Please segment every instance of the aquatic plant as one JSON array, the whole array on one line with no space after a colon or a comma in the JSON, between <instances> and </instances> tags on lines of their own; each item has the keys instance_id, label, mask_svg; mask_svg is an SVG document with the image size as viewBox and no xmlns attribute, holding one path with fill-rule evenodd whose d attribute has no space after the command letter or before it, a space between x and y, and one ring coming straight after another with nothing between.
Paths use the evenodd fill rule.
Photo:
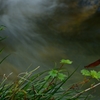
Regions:
<instances>
[{"instance_id":1,"label":"aquatic plant","mask_svg":"<svg viewBox=\"0 0 100 100\"><path fill-rule=\"evenodd\" d=\"M6 58L10 55L8 55L4 57L0 62L0 65ZM1 25L0 27L0 31L4 30L5 26ZM0 35L0 41L2 41L8 37L1 37ZM4 47L0 49L0 54L1 54L4 48Z\"/></svg>"},{"instance_id":2,"label":"aquatic plant","mask_svg":"<svg viewBox=\"0 0 100 100\"><path fill-rule=\"evenodd\" d=\"M83 85L90 81L88 78L82 81L75 83L71 84L67 84L67 81L71 78L73 74L77 71L78 67L71 73L67 72L66 74L66 71L63 66L67 64L72 64L72 61L63 59L60 61L61 65L58 69L57 65L56 68L46 71L36 74L34 74L34 71L38 70L39 66L33 70L29 72L24 72L19 74L18 77L19 79L14 82L9 83L5 84L6 81L9 76L10 78L11 72L7 77L6 75L0 84L0 100L88 100L90 97L90 95L84 95L84 93L99 85L100 83L98 84L93 85L92 87L90 86L89 88L85 89L79 88ZM81 71L83 75L87 76L87 72L84 71L86 70L83 70ZM67 85L65 86L67 87L63 86L66 82Z\"/></svg>"},{"instance_id":3,"label":"aquatic plant","mask_svg":"<svg viewBox=\"0 0 100 100\"><path fill-rule=\"evenodd\" d=\"M33 70L29 72L24 72L19 74L18 76L18 80L17 80L13 82L7 82L8 79L12 73L11 73L8 75L3 74L3 78L0 84L0 100L89 100L90 96L91 97L89 93L89 95L83 94L94 88L100 85L99 81L100 77L100 71L98 71L98 72L94 70L82 69L81 71L82 75L86 77L85 79L79 82L73 83L68 85L67 82L74 74L77 71L78 67L71 73L65 69L64 70L64 65L73 64L71 63L73 62L68 59L62 59L60 62L61 66L60 67L56 66L55 67L54 69L48 70L45 71L40 73L34 74L34 71L38 70L39 66ZM85 89L79 88L81 87L87 83L91 82L90 81L90 78L95 78L98 82L98 83L91 85L90 83L90 87ZM0 64L6 59L9 55L8 55L0 61ZM93 63L88 66L84 68L90 68L92 64L94 68L95 63ZM0 37L0 41L4 40L7 37ZM4 29L4 28L2 25L0 28L0 31ZM4 48L3 47L0 51L0 55L1 54ZM63 85L67 83L66 87ZM97 61L96 64L97 66Z\"/></svg>"}]
</instances>

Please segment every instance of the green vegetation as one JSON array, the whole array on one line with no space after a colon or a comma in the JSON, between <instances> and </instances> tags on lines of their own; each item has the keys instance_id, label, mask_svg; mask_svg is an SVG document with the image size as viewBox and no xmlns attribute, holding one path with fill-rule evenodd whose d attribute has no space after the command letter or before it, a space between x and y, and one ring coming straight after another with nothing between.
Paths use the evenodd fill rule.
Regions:
<instances>
[{"instance_id":1,"label":"green vegetation","mask_svg":"<svg viewBox=\"0 0 100 100\"><path fill-rule=\"evenodd\" d=\"M39 73L34 75L34 71L35 71L40 67L38 67L33 70L29 72L20 73L18 76L18 80L14 81L16 82L11 82L7 83L7 79L9 78L12 73L11 72L8 76L4 75L3 78L2 82L0 84L0 100L93 100L89 98L92 97L89 95L83 94L94 88L100 85L99 81L100 77L100 71L98 72L94 70L90 70L84 69L81 70L82 75L86 78L85 79L80 81L80 82L73 83L71 84L67 83L69 79L73 76L76 71L77 71L78 67L71 73L67 70L66 72L66 68L64 68L65 66L68 67L68 64L72 64L72 61L64 59L63 58L60 62L61 66L59 67L55 66L55 68L50 70ZM91 85L90 83L90 87L85 89L82 89L82 86L85 85L90 82L92 78L96 79L98 82L98 83ZM1 63L2 63L7 56L0 62ZM2 40L5 38L0 37L0 40ZM3 50L3 47L0 51L0 54ZM2 27L0 29L1 30L4 28ZM66 84L66 86L63 85Z\"/></svg>"},{"instance_id":2,"label":"green vegetation","mask_svg":"<svg viewBox=\"0 0 100 100\"><path fill-rule=\"evenodd\" d=\"M2 41L6 39L8 37L1 37L0 35L0 41ZM7 56L3 58L0 62L0 64L9 56L8 54ZM5 26L1 25L3 26L0 26L0 31L4 30ZM0 55L4 49L4 47L0 49Z\"/></svg>"},{"instance_id":3,"label":"green vegetation","mask_svg":"<svg viewBox=\"0 0 100 100\"><path fill-rule=\"evenodd\" d=\"M18 75L19 79L14 82L7 84L5 84L7 80L8 77L10 77L11 73L7 76L6 75L0 84L0 100L89 100L90 96L91 95L86 96L86 93L84 96L84 93L99 85L100 85L100 83L95 84L86 89L82 90L83 89L79 87L81 87L86 84L86 83L90 81L90 79L86 78L82 81L74 84L74 83L70 85L69 83L66 87L65 89L63 85L66 83L67 85L68 78L69 80L74 73L75 73L78 68L73 72L71 73L66 73L65 69L63 67L66 63L67 65L72 63L72 61L63 59L62 61L61 59L61 66L58 68L57 68L50 70L39 73L34 75L33 72L37 70L39 67L29 72L21 73ZM93 71L89 71L85 69L84 69L80 72L85 76L95 78L97 79L100 78L100 72Z\"/></svg>"},{"instance_id":4,"label":"green vegetation","mask_svg":"<svg viewBox=\"0 0 100 100\"><path fill-rule=\"evenodd\" d=\"M100 76L100 71L98 71L98 72L94 70L89 70L91 71L84 69L80 71L82 72L81 73L85 76L87 76L97 79L99 82Z\"/></svg>"}]
</instances>

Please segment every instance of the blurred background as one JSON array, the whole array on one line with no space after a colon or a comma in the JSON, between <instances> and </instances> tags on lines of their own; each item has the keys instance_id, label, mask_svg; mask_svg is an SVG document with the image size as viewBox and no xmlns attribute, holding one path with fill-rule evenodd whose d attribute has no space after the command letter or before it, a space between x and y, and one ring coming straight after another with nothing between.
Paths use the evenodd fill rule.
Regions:
<instances>
[{"instance_id":1,"label":"blurred background","mask_svg":"<svg viewBox=\"0 0 100 100\"><path fill-rule=\"evenodd\" d=\"M0 49L4 47L4 50L0 56L0 60L2 60L6 55L11 54L1 65L0 63L0 75L2 78L4 74L8 74L12 72L13 72L13 75L11 75L10 80L13 80L18 74L19 73L23 71L28 71L40 66L40 67L37 72L53 68L56 62L59 67L59 63L62 58L67 59L73 60L73 64L68 67L69 71L73 71L78 66L80 66L80 69L84 68L84 65L85 66L99 59L100 59L100 9L99 4L100 6L99 0L5 0L0 0L0 25L4 25L5 29L2 31L0 31L0 36L4 37L8 37L4 40L0 42ZM72 81L81 79L81 77L82 76L78 77L80 75L80 71L76 73L76 79L75 76Z\"/></svg>"}]
</instances>

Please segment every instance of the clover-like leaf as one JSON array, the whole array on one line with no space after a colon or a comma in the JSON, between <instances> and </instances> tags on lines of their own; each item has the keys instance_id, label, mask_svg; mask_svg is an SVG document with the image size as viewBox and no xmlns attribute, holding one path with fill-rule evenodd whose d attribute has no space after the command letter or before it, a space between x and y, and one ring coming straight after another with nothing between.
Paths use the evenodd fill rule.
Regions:
<instances>
[{"instance_id":1,"label":"clover-like leaf","mask_svg":"<svg viewBox=\"0 0 100 100\"><path fill-rule=\"evenodd\" d=\"M58 72L58 71L53 69L53 71L52 69L49 73L50 76L54 78L55 77L57 76Z\"/></svg>"},{"instance_id":2,"label":"clover-like leaf","mask_svg":"<svg viewBox=\"0 0 100 100\"><path fill-rule=\"evenodd\" d=\"M62 73L58 73L58 79L62 81L66 78L64 77L68 77L66 75Z\"/></svg>"},{"instance_id":3,"label":"clover-like leaf","mask_svg":"<svg viewBox=\"0 0 100 100\"><path fill-rule=\"evenodd\" d=\"M100 79L100 70L97 74L99 79Z\"/></svg>"},{"instance_id":4,"label":"clover-like leaf","mask_svg":"<svg viewBox=\"0 0 100 100\"><path fill-rule=\"evenodd\" d=\"M82 75L87 76L91 76L91 74L88 70L84 69L82 70L81 71Z\"/></svg>"},{"instance_id":5,"label":"clover-like leaf","mask_svg":"<svg viewBox=\"0 0 100 100\"><path fill-rule=\"evenodd\" d=\"M65 60L67 59L62 59L60 62L60 63L65 64L72 64L72 61L68 60L69 59Z\"/></svg>"},{"instance_id":6,"label":"clover-like leaf","mask_svg":"<svg viewBox=\"0 0 100 100\"><path fill-rule=\"evenodd\" d=\"M98 79L98 73L94 70L89 71L91 72L91 77L97 79L98 81L99 77Z\"/></svg>"}]
</instances>

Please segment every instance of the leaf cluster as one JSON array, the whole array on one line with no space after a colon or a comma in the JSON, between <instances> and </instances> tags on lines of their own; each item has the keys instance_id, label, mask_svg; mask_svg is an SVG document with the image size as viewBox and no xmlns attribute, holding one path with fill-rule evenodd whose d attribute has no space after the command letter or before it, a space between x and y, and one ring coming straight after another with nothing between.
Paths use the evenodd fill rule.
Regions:
<instances>
[{"instance_id":1,"label":"leaf cluster","mask_svg":"<svg viewBox=\"0 0 100 100\"><path fill-rule=\"evenodd\" d=\"M62 70L58 68L59 69L53 69L49 71L45 71L34 75L33 73L35 70L28 72L22 73L18 75L19 78L20 79L15 82L13 82L9 84L5 84L5 82L7 79L8 78L3 78L5 79L1 82L0 87L0 100L78 100L76 99L71 99L72 96L76 93L77 93L77 91L73 91L72 86L70 86L65 89L64 90L63 86L71 77L76 71L77 69L70 74L68 75L63 74ZM40 67L36 68L37 69Z\"/></svg>"},{"instance_id":2,"label":"leaf cluster","mask_svg":"<svg viewBox=\"0 0 100 100\"><path fill-rule=\"evenodd\" d=\"M94 78L98 80L100 79L100 71L96 72L98 71L92 70L82 69L84 70L81 70L82 75L87 76Z\"/></svg>"}]
</instances>

